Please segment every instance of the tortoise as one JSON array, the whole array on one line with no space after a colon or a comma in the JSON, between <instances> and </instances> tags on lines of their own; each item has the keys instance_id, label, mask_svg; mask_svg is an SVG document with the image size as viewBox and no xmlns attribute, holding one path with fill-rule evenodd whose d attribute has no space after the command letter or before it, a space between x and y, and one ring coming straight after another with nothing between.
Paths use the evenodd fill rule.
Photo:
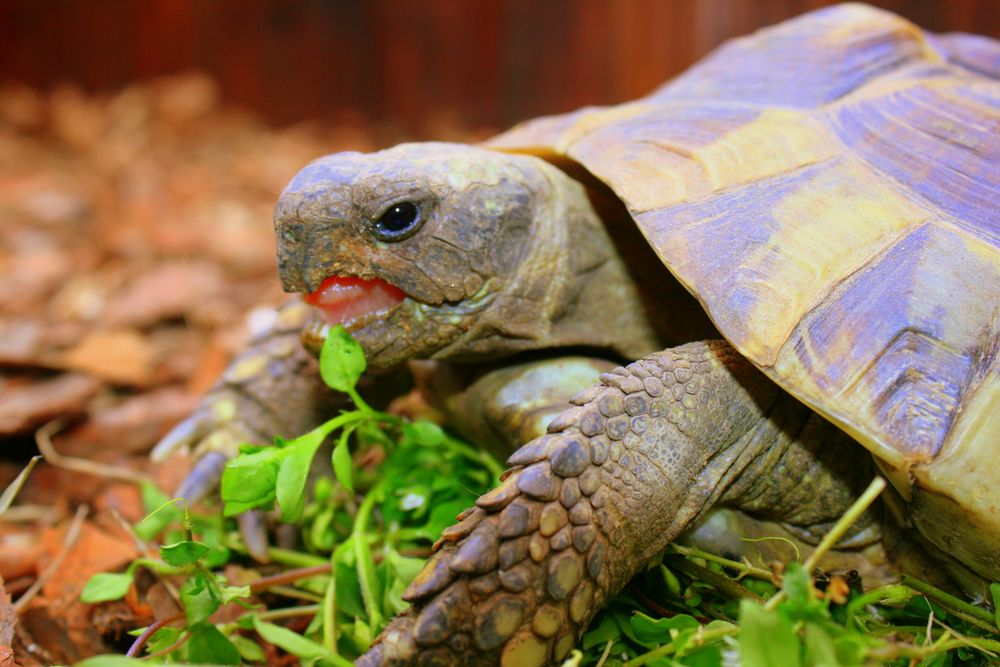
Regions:
<instances>
[{"instance_id":1,"label":"tortoise","mask_svg":"<svg viewBox=\"0 0 1000 667\"><path fill-rule=\"evenodd\" d=\"M207 398L204 407L163 441L160 455L181 443L237 441L245 433L301 432L313 424L324 400L299 337L315 355L330 323L343 322L377 368L420 357L427 386L438 387L457 427L516 449L500 485L459 516L404 596L413 606L390 624L359 664L545 664L565 657L597 609L667 544L723 506L750 522L766 521L813 545L875 473L886 477L891 490L839 544L844 552L946 576L968 591L1000 577L1000 60L1000 43L976 36L929 34L893 14L861 5L842 5L814 12L726 44L682 75L637 102L529 121L479 146L437 143L405 144L373 154L343 153L318 159L293 178L275 207L278 264L284 290L308 295L285 306Z\"/></svg>"}]
</instances>

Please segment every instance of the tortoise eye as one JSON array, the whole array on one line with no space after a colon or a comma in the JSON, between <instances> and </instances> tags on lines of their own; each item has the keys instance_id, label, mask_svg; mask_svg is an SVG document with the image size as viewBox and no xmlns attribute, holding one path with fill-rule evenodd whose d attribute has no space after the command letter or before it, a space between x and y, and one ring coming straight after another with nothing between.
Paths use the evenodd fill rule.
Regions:
<instances>
[{"instance_id":1,"label":"tortoise eye","mask_svg":"<svg viewBox=\"0 0 1000 667\"><path fill-rule=\"evenodd\" d=\"M379 217L374 226L374 231L377 238L384 241L397 241L407 238L419 228L422 222L419 208L415 203L403 201L392 205Z\"/></svg>"}]
</instances>

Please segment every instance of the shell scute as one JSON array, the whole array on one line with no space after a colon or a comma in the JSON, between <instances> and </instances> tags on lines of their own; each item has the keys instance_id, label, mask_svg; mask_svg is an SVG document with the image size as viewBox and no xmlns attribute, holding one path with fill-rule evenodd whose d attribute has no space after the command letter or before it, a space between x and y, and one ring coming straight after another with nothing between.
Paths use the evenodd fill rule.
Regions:
<instances>
[{"instance_id":1,"label":"shell scute","mask_svg":"<svg viewBox=\"0 0 1000 667\"><path fill-rule=\"evenodd\" d=\"M878 170L931 205L954 217L955 224L995 245L1000 245L1000 225L995 211L1000 210L1000 140L1000 99L993 105L984 104L968 95L969 86L944 77L942 83L933 87L913 86L881 96L838 107L831 111L830 120L836 134L852 151Z\"/></svg>"},{"instance_id":2,"label":"shell scute","mask_svg":"<svg viewBox=\"0 0 1000 667\"><path fill-rule=\"evenodd\" d=\"M723 336L778 384L845 430L884 462L883 470L913 507L911 515L932 542L954 528L967 543L1000 533L995 490L1000 484L997 443L1000 438L1000 238L1000 42L970 35L931 35L893 14L861 5L842 5L811 13L730 43L651 95L630 104L529 123L493 140L494 147L573 160L616 192L670 273L699 301ZM962 561L996 579L995 536ZM608 462L618 462L616 427L608 419ZM945 499L966 513L962 525L946 519Z\"/></svg>"},{"instance_id":3,"label":"shell scute","mask_svg":"<svg viewBox=\"0 0 1000 667\"><path fill-rule=\"evenodd\" d=\"M991 357L989 350L996 339L995 321L999 314L995 295L1000 294L1000 262L991 246L949 227L931 222L917 228L841 285L819 308L805 316L780 354L775 373L795 380L797 389L809 400L820 403L835 420L864 424L864 444L893 463L925 461L934 457L943 446L964 393L972 385L978 363Z\"/></svg>"},{"instance_id":4,"label":"shell scute","mask_svg":"<svg viewBox=\"0 0 1000 667\"><path fill-rule=\"evenodd\" d=\"M757 33L750 37L731 41L689 70L650 96L657 99L697 98L734 99L768 106L814 107L834 101L868 82L907 63L926 58L939 58L914 25L895 15L859 5L842 5L815 12Z\"/></svg>"},{"instance_id":5,"label":"shell scute","mask_svg":"<svg viewBox=\"0 0 1000 667\"><path fill-rule=\"evenodd\" d=\"M749 185L704 201L672 207L640 215L636 220L668 266L697 294L717 326L738 348L763 367L774 364L779 350L802 317L819 303L830 289L930 215L875 178L865 165L845 157L765 182Z\"/></svg>"}]
</instances>

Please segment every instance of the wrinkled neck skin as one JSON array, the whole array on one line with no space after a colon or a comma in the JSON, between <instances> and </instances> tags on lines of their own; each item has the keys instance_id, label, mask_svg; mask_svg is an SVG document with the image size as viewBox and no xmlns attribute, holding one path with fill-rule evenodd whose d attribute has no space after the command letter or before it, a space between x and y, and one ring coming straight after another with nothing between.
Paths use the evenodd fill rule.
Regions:
<instances>
[{"instance_id":1,"label":"wrinkled neck skin","mask_svg":"<svg viewBox=\"0 0 1000 667\"><path fill-rule=\"evenodd\" d=\"M412 144L369 155L341 154L318 160L300 173L284 192L276 210L279 268L286 291L312 291L331 275L382 279L402 289L407 298L393 309L359 318L344 325L364 347L370 367L387 367L409 358L478 362L523 351L578 347L600 348L633 359L659 348L653 331L644 315L638 292L583 187L560 170L538 158L451 144ZM421 201L427 219L413 236L391 244L372 238L371 227L386 204L402 198ZM319 324L308 329L303 340L315 353L321 345L324 329Z\"/></svg>"},{"instance_id":2,"label":"wrinkled neck skin","mask_svg":"<svg viewBox=\"0 0 1000 667\"><path fill-rule=\"evenodd\" d=\"M470 328L430 357L442 360L473 360L520 351L584 346L612 351L626 358L635 358L656 349L655 335L644 317L638 293L601 221L591 206L584 188L554 167L536 158L518 157L538 162L539 179L533 187L536 197L530 237L526 240L523 258L513 275L493 277L498 291L492 303L471 320Z\"/></svg>"}]
</instances>

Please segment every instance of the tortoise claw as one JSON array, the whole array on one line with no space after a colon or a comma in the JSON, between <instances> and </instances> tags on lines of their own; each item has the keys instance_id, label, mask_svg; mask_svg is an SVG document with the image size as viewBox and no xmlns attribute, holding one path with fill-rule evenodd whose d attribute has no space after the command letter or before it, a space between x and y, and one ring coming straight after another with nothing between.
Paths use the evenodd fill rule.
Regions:
<instances>
[{"instance_id":1,"label":"tortoise claw","mask_svg":"<svg viewBox=\"0 0 1000 667\"><path fill-rule=\"evenodd\" d=\"M191 471L180 484L175 492L175 496L184 498L190 504L197 503L215 489L219 484L227 459L221 452L209 451L196 462Z\"/></svg>"},{"instance_id":2,"label":"tortoise claw","mask_svg":"<svg viewBox=\"0 0 1000 667\"><path fill-rule=\"evenodd\" d=\"M256 561L262 563L269 563L268 542L268 532L265 518L262 512L255 510L251 510L236 516L241 536L249 554Z\"/></svg>"},{"instance_id":3,"label":"tortoise claw","mask_svg":"<svg viewBox=\"0 0 1000 667\"><path fill-rule=\"evenodd\" d=\"M176 452L183 448L189 448L212 430L216 425L210 410L203 408L198 410L176 425L155 445L150 455L151 460L156 463L162 463Z\"/></svg>"}]
</instances>

